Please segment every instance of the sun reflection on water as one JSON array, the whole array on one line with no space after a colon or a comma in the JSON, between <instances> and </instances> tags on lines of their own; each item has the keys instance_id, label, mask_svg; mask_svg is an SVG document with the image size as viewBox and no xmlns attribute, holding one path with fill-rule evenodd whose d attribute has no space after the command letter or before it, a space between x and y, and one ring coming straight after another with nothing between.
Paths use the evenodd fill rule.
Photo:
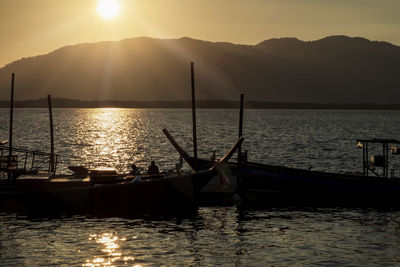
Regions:
<instances>
[{"instance_id":1,"label":"sun reflection on water","mask_svg":"<svg viewBox=\"0 0 400 267\"><path fill-rule=\"evenodd\" d=\"M91 259L87 259L85 264L81 265L86 267L105 266L112 266L134 264L135 258L131 256L122 256L120 247L121 243L126 241L125 237L120 238L117 234L113 233L104 233L102 234L91 234L89 237L89 241L94 241L100 245L101 249L102 255L98 255ZM131 266L141 267L141 265L136 264Z\"/></svg>"},{"instance_id":2,"label":"sun reflection on water","mask_svg":"<svg viewBox=\"0 0 400 267\"><path fill-rule=\"evenodd\" d=\"M66 136L74 136L69 139L71 144L83 144L85 145L73 146L73 154L78 156L68 165L85 165L90 169L101 168L115 168L118 172L123 173L129 172L133 162L141 170L146 170L151 161L155 160L160 169L166 168L170 169L175 167L175 163L171 164L171 159L178 159L177 153L170 155L174 151L162 132L165 127L165 114L159 112L136 109L112 108L103 108L99 109L89 109L77 114L71 132ZM172 127L182 129L183 128L182 127Z\"/></svg>"},{"instance_id":3,"label":"sun reflection on water","mask_svg":"<svg viewBox=\"0 0 400 267\"><path fill-rule=\"evenodd\" d=\"M126 157L122 160L121 153L127 142L127 136L123 134L129 127L126 116L126 110L117 108L101 108L103 109L92 110L89 114L89 119L93 124L88 126L91 134L90 139L93 145L93 149L91 155L95 154L98 158L98 162L94 162L94 168L108 167L112 166L102 166L105 165L109 165L113 162L114 167L120 163L120 161L125 160L126 164L124 165L128 165L129 161Z\"/></svg>"},{"instance_id":4,"label":"sun reflection on water","mask_svg":"<svg viewBox=\"0 0 400 267\"><path fill-rule=\"evenodd\" d=\"M141 170L147 169L151 161L155 161L161 170L174 168L179 157L162 132L162 128L175 129L176 139L183 140L189 135L189 126L187 112L168 110L163 111L138 109L112 108L95 108L91 109L73 109L59 110L57 120L56 151L60 156L57 168L59 173L69 172L68 166L84 166L90 169L105 169L114 168L121 173L129 172L133 163ZM31 144L33 148L39 143L45 146L49 142L45 139ZM183 145L187 150L184 140ZM204 151L210 151L206 147Z\"/></svg>"}]
</instances>

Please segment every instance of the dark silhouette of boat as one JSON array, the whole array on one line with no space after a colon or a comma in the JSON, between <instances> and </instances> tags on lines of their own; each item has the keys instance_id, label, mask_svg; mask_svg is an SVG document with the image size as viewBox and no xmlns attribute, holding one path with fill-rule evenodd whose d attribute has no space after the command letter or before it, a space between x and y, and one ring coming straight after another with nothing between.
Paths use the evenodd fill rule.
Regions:
<instances>
[{"instance_id":1,"label":"dark silhouette of boat","mask_svg":"<svg viewBox=\"0 0 400 267\"><path fill-rule=\"evenodd\" d=\"M202 187L214 175L212 169L184 175L167 174L150 177L144 177L140 180L133 181L133 176L102 175L109 180L101 182L94 182L94 177L61 176L53 177L37 175L22 175L16 179L15 190L0 192L0 208L4 211L9 211L32 215L73 214L90 214L98 216L125 216L132 217L145 215L154 216L172 216L196 212L196 201L197 193Z\"/></svg>"},{"instance_id":2,"label":"dark silhouette of boat","mask_svg":"<svg viewBox=\"0 0 400 267\"><path fill-rule=\"evenodd\" d=\"M82 167L70 167L75 173L71 175L54 175L47 172L27 174L23 174L4 185L0 191L0 211L6 211L17 212L21 214L36 215L73 214L90 214L98 216L118 216L133 217L146 215L151 216L160 216L164 217L191 214L197 211L198 204L197 200L199 191L218 173L216 165L226 161L232 156L243 141L241 137L220 162L216 162L209 169L186 173L160 173L152 175L120 175L114 170L88 170Z\"/></svg>"},{"instance_id":3,"label":"dark silhouette of boat","mask_svg":"<svg viewBox=\"0 0 400 267\"><path fill-rule=\"evenodd\" d=\"M237 189L243 200L244 205L255 207L290 207L294 206L321 207L400 207L400 203L398 199L400 192L400 179L395 177L373 176L368 176L361 174L348 174L334 173L301 169L255 163L244 161L240 166L230 163L231 169L239 169L240 188Z\"/></svg>"},{"instance_id":4,"label":"dark silhouette of boat","mask_svg":"<svg viewBox=\"0 0 400 267\"><path fill-rule=\"evenodd\" d=\"M395 175L394 168L389 173L389 150L394 154L398 154L396 145L400 145L400 141L393 139L365 139L356 141L363 150L363 173L334 173L256 163L248 162L244 156L239 157L239 161L226 163L234 179L238 179L236 191L230 193L239 195L244 206L257 208L276 207L337 207L400 207L400 178ZM165 129L164 133L179 153L191 167L198 170L206 169L214 163L210 160L196 159L188 155L176 142ZM368 149L373 145L382 145L382 155L374 155L370 157ZM207 197L213 198L209 201L214 202L226 197L226 193L208 192Z\"/></svg>"},{"instance_id":5,"label":"dark silhouette of boat","mask_svg":"<svg viewBox=\"0 0 400 267\"><path fill-rule=\"evenodd\" d=\"M51 97L48 97L50 124L50 140L51 152L47 153L12 147L14 77L12 73L10 112L10 126L9 141L1 143L0 174L6 174L7 178L0 180L0 211L9 211L35 215L49 215L67 213L78 213L91 214L99 216L127 216L132 217L145 215L156 216L172 216L196 212L198 193L218 171L217 166L231 157L243 142L243 137L239 139L229 152L218 162L206 170L196 170L187 174L177 173L159 173L151 175L141 176L128 174L120 176L115 170L88 170L83 167L70 167L74 175L56 175L57 156L54 152L53 123ZM44 172L34 170L34 160L39 155L46 157L43 162L48 163L48 170ZM22 153L24 156L22 169L19 166L19 157L14 153ZM27 168L28 154L32 157L31 170ZM8 150L8 155L4 155Z\"/></svg>"},{"instance_id":6,"label":"dark silhouette of boat","mask_svg":"<svg viewBox=\"0 0 400 267\"><path fill-rule=\"evenodd\" d=\"M246 153L241 153L241 145L238 149L238 162L226 162L227 168L236 182L236 190L228 191L204 191L203 195L205 199L209 198L210 203L219 203L226 198L227 193L233 200L235 194L239 195L243 205L250 207L277 207L308 206L312 207L333 206L370 207L376 206L395 207L400 207L400 202L398 198L400 194L400 179L396 178L393 169L389 177L389 144L395 145L392 150L397 152L397 145L400 145L400 141L392 139L372 139L368 140L357 140L358 146L363 148L363 174L349 174L333 173L277 166L248 162ZM213 164L213 160L206 160L197 158L196 119L194 69L193 61L191 65L192 97L193 149L194 155L190 156L180 147L165 128L163 132L181 156L195 170L207 169ZM372 144L381 144L383 149L382 155L374 155L370 161L368 147ZM244 100L243 93L240 99L239 136L242 137ZM383 168L380 175L376 170L377 168ZM369 176L371 172L375 177Z\"/></svg>"}]
</instances>

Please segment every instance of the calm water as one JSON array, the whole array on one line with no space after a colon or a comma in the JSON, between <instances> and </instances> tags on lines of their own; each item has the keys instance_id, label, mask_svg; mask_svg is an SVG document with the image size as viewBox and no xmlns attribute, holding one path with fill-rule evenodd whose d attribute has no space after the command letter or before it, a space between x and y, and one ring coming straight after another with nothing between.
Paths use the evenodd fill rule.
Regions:
<instances>
[{"instance_id":1,"label":"calm water","mask_svg":"<svg viewBox=\"0 0 400 267\"><path fill-rule=\"evenodd\" d=\"M39 219L21 217L14 214L0 214L0 265L5 266L63 265L68 266L161 266L210 266L323 265L383 265L398 266L400 262L400 211L326 209L322 210L288 210L242 211L234 207L200 208L197 217L164 221L132 220L117 218L104 219L84 217L74 217ZM355 138L399 138L400 126L400 111L339 111L291 110L247 110L245 114L245 149L249 149L249 160L259 162L339 172L360 171L362 152L356 149ZM93 167L116 167L121 171L127 170L131 162L145 169L150 160L155 160L162 169L167 170L174 166L179 157L162 133L162 128L167 128L176 139L187 151L191 152L191 114L189 110L83 109L54 109L56 152L61 155L59 169L62 173L68 165L83 164ZM198 133L199 155L209 158L214 150L221 157L237 139L237 110L198 110ZM49 150L47 109L16 109L14 144L32 149ZM8 110L0 108L0 139L8 139Z\"/></svg>"}]
</instances>

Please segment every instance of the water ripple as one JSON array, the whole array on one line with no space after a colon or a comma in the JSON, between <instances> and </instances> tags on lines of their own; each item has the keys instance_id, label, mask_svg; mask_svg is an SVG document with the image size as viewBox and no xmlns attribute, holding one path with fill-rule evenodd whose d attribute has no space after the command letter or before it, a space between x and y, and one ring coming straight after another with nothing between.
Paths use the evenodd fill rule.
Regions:
<instances>
[{"instance_id":1,"label":"water ripple","mask_svg":"<svg viewBox=\"0 0 400 267\"><path fill-rule=\"evenodd\" d=\"M200 209L197 216L192 218L155 221L142 219L131 220L118 218L94 218L82 216L51 218L30 218L9 214L0 214L0 266L177 266L244 266L331 265L380 265L397 266L400 262L400 211L389 211L332 209L243 211L235 207L209 207ZM341 172L361 170L361 152L355 148L355 139L376 137L397 138L400 131L400 111L323 111L301 110L246 110L244 128L245 143L244 148L249 150L249 159L253 161L304 168L312 167L316 169ZM192 154L191 137L191 110L91 109L54 109L56 152L62 155L59 171L65 171L68 165L81 164L93 167L117 167L121 171L127 171L132 161L145 170L151 160L155 160L162 169L166 170L173 167L178 160L178 155L160 131L166 127L185 150ZM217 157L221 157L237 139L238 112L234 110L198 110L198 140L200 156L209 158L215 150ZM49 150L48 118L46 109L17 109L15 113L14 140L15 145L35 149ZM2 140L8 138L8 109L0 109L0 133Z\"/></svg>"}]
</instances>

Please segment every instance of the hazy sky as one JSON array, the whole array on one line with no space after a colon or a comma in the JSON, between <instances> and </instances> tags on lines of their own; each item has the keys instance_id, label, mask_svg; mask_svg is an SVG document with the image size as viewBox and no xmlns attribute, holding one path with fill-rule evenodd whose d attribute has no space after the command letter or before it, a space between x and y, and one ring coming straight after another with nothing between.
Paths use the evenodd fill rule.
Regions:
<instances>
[{"instance_id":1,"label":"hazy sky","mask_svg":"<svg viewBox=\"0 0 400 267\"><path fill-rule=\"evenodd\" d=\"M121 7L121 14L113 20L106 20L100 17L95 10L99 0L0 0L0 66L20 58L47 53L65 45L106 40L117 40L140 36L147 36L163 38L179 38L184 36L213 41L224 41L247 44L255 44L264 40L277 37L297 37L303 40L315 40L326 36L339 34L365 37L369 39L387 41L400 46L400 0L119 0Z\"/></svg>"}]
</instances>

